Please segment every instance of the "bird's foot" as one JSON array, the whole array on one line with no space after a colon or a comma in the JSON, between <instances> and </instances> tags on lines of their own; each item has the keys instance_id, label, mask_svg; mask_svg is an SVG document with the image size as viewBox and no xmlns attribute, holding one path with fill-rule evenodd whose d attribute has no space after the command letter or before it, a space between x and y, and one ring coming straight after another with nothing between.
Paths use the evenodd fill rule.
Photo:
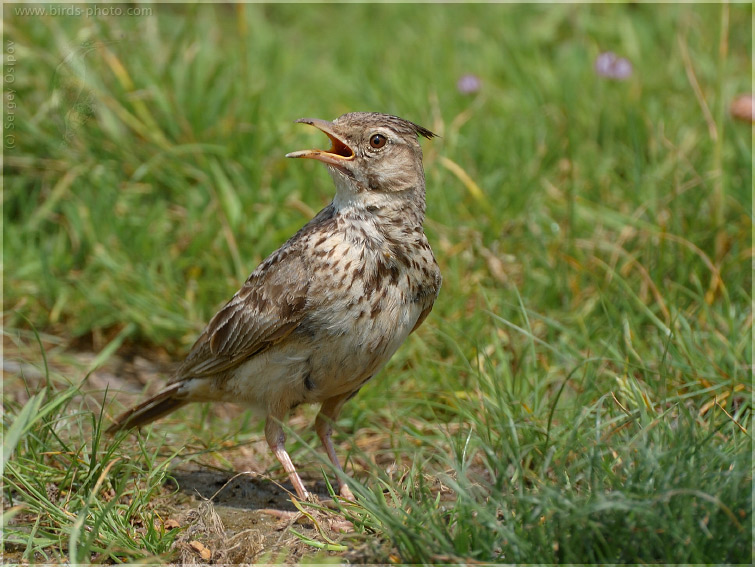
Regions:
<instances>
[{"instance_id":1,"label":"bird's foot","mask_svg":"<svg viewBox=\"0 0 755 567\"><path fill-rule=\"evenodd\" d=\"M341 482L340 489L340 495L342 499L352 502L356 502L356 499L347 484Z\"/></svg>"},{"instance_id":2,"label":"bird's foot","mask_svg":"<svg viewBox=\"0 0 755 567\"><path fill-rule=\"evenodd\" d=\"M311 504L317 505L321 504L320 503L319 499L315 493L311 492L307 492L302 499L304 501Z\"/></svg>"}]
</instances>

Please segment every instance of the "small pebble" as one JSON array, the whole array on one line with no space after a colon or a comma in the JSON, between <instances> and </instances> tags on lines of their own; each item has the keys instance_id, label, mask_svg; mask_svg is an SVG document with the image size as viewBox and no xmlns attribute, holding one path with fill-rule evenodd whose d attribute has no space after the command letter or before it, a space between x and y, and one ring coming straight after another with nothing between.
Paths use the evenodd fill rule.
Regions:
<instances>
[{"instance_id":1,"label":"small pebble","mask_svg":"<svg viewBox=\"0 0 755 567\"><path fill-rule=\"evenodd\" d=\"M745 122L753 123L753 117L755 114L755 100L752 94L748 93L749 94L740 94L734 98L730 105L730 113L733 118Z\"/></svg>"}]
</instances>

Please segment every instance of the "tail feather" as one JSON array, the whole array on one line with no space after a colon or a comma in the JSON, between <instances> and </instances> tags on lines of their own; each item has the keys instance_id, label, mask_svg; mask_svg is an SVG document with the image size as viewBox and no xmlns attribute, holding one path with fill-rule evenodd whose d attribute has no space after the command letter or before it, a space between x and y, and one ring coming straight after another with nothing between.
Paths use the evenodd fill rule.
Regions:
<instances>
[{"instance_id":1,"label":"tail feather","mask_svg":"<svg viewBox=\"0 0 755 567\"><path fill-rule=\"evenodd\" d=\"M188 400L178 394L180 383L177 383L162 391L153 397L130 409L117 417L112 425L107 429L106 433L113 434L121 430L146 425L164 416L189 403Z\"/></svg>"}]
</instances>

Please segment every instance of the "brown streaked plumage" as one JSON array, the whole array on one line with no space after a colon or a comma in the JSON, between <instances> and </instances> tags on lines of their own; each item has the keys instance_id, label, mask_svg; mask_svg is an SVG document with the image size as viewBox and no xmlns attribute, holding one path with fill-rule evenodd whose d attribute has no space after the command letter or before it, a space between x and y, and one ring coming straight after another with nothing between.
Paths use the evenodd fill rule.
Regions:
<instances>
[{"instance_id":1,"label":"brown streaked plumage","mask_svg":"<svg viewBox=\"0 0 755 567\"><path fill-rule=\"evenodd\" d=\"M346 401L383 367L403 341L426 319L440 290L441 274L422 228L425 214L425 184L419 136L434 137L430 131L400 118L382 113L348 113L331 122L314 119L297 120L317 127L329 137L332 146L328 151L314 149L290 153L287 157L315 159L325 163L336 185L335 199L258 267L229 302L211 320L165 390L118 417L108 432L147 424L188 403L210 401L235 402L260 409L266 417L265 434L269 446L284 467L300 499L309 496L284 447L285 438L281 423L290 409L301 403L323 403L314 426L332 463L341 469L331 439L331 426ZM351 497L349 487L339 478L341 495Z\"/></svg>"}]
</instances>

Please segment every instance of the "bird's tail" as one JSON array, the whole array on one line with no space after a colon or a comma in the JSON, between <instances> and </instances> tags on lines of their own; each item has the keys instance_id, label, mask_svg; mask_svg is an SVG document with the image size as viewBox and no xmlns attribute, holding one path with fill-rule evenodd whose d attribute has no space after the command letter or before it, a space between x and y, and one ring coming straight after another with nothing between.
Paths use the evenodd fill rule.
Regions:
<instances>
[{"instance_id":1,"label":"bird's tail","mask_svg":"<svg viewBox=\"0 0 755 567\"><path fill-rule=\"evenodd\" d=\"M132 408L117 417L112 425L107 429L106 433L113 434L121 430L146 425L170 413L190 402L185 397L179 394L180 383L176 383L151 398Z\"/></svg>"}]
</instances>

